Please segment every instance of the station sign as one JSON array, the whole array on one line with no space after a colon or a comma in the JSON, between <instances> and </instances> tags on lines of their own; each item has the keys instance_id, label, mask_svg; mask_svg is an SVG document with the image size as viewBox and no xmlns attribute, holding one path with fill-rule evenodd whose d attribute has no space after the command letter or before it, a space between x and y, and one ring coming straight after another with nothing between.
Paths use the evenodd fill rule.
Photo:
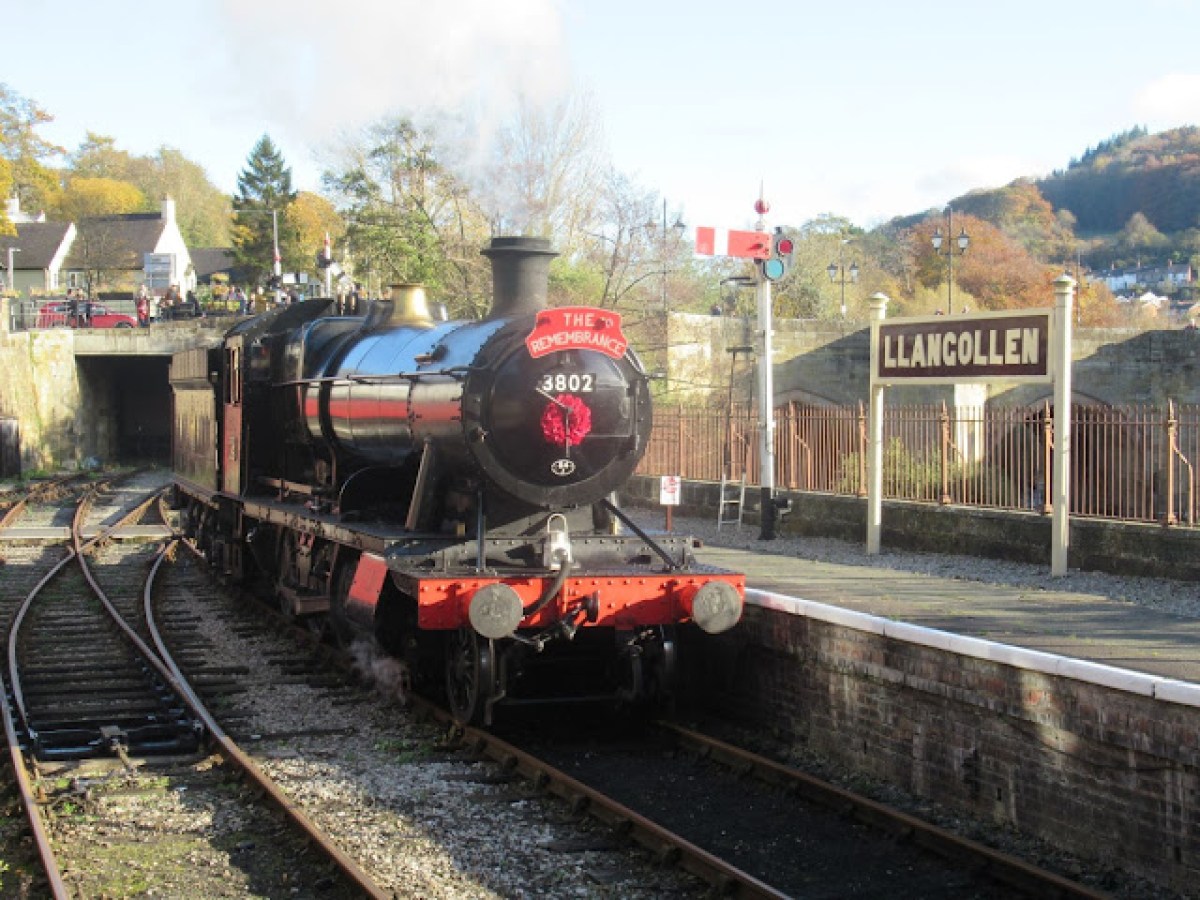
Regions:
<instances>
[{"instance_id":1,"label":"station sign","mask_svg":"<svg viewBox=\"0 0 1200 900\"><path fill-rule=\"evenodd\" d=\"M148 275L172 275L174 270L174 254L164 253L144 253L144 272Z\"/></svg>"},{"instance_id":2,"label":"station sign","mask_svg":"<svg viewBox=\"0 0 1200 900\"><path fill-rule=\"evenodd\" d=\"M881 385L992 382L1000 380L1018 382L1049 382L1052 378L1052 310L1020 310L955 317L939 316L872 322L872 383Z\"/></svg>"}]
</instances>

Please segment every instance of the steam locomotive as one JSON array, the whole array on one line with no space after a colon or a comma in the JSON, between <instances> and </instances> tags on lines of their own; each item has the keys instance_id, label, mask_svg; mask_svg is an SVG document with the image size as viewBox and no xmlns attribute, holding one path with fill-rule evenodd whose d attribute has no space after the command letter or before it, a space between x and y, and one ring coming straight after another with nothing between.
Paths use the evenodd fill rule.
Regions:
<instances>
[{"instance_id":1,"label":"steam locomotive","mask_svg":"<svg viewBox=\"0 0 1200 900\"><path fill-rule=\"evenodd\" d=\"M440 681L459 721L490 724L498 704L605 699L639 706L670 696L679 626L723 633L741 619L744 577L696 564L688 536L649 537L619 509L614 497L643 457L653 422L647 375L612 310L546 305L550 246L544 238L495 238L483 252L493 267L493 306L480 321L447 321L433 314L421 287L397 286L363 315L331 315L330 300L309 300L242 321L227 332L219 348L186 350L172 358L174 478L187 529L218 569L235 580L265 579L284 611L346 642L365 635L405 663L414 679Z\"/></svg>"}]
</instances>

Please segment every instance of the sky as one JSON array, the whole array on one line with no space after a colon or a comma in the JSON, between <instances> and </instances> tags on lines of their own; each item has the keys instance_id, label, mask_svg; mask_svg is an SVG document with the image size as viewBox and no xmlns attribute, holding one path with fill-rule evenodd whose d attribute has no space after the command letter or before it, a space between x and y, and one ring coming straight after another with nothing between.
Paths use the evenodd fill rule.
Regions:
<instances>
[{"instance_id":1,"label":"sky","mask_svg":"<svg viewBox=\"0 0 1200 900\"><path fill-rule=\"evenodd\" d=\"M520 96L548 104L570 94L589 98L611 163L694 227L747 228L755 225L754 203L761 193L770 206L766 224L796 226L824 213L842 216L863 227L944 206L957 195L1064 168L1091 146L1137 125L1153 131L1200 123L1200 56L1187 48L1200 29L1200 0L1008 0L1004 3L873 0L742 4L725 0L346 0L318 3L307 0L44 0L6 5L0 82L55 117L39 134L73 151L89 131L114 138L119 148L141 156L170 145L204 168L215 185L231 194L257 140L267 133L293 170L294 188L314 191L348 135L383 117L473 110L484 125L474 140L488 142L487 123L502 121Z\"/></svg>"}]
</instances>

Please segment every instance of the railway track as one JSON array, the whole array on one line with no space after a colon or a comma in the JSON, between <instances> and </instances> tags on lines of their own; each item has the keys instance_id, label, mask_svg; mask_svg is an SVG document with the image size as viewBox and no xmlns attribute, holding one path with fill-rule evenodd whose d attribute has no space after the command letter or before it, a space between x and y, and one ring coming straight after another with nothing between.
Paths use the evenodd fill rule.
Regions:
<instances>
[{"instance_id":1,"label":"railway track","mask_svg":"<svg viewBox=\"0 0 1200 900\"><path fill-rule=\"evenodd\" d=\"M210 702L221 705L220 718L303 810L355 857L384 889L400 897L458 896L691 897L704 887L587 821L581 822L568 805L547 801L536 784L526 783L481 757L451 728L427 713L403 709L409 696L392 660L373 657L363 645L337 652L317 642L311 629L288 624L269 607L251 607L213 589L206 567L181 552L174 566L178 580L161 610L168 642L190 635L190 677ZM215 608L234 605L234 617Z\"/></svg>"},{"instance_id":2,"label":"railway track","mask_svg":"<svg viewBox=\"0 0 1200 900\"><path fill-rule=\"evenodd\" d=\"M572 812L594 812L600 832L591 837L592 846L640 844L657 862L673 862L721 895L756 897L835 895L848 890L855 896L894 896L897 876L918 895L932 897L1100 897L1104 894L916 819L733 746L675 726L664 725L672 735L633 753L625 747L606 764L595 764L604 754L592 734L581 744L559 752L527 751L488 732L458 728L445 710L417 698L409 699L447 729L448 746L499 766L497 781L520 780L529 790L562 798ZM646 784L657 784L669 797L654 800ZM682 819L661 814L664 806L685 812ZM303 643L312 637L298 628L294 638ZM747 805L751 794L761 797L754 809ZM725 808L711 802L723 794ZM713 760L724 760L724 768L712 766Z\"/></svg>"},{"instance_id":3,"label":"railway track","mask_svg":"<svg viewBox=\"0 0 1200 900\"><path fill-rule=\"evenodd\" d=\"M146 625L136 631L160 657L171 653L199 697L215 711L204 732L230 734L253 755L252 764L284 790L288 803L329 837L382 895L694 896L708 891L727 896L802 896L819 887L810 873L757 870L746 845L784 861L834 858L827 848L781 838L779 822L757 825L747 797L787 798L786 818L794 818L799 788L781 788L777 769L755 768L741 752L718 745L683 750L675 741L696 739L683 733L642 753L609 758L610 782L585 770L604 754L596 744L528 752L483 732L459 729L432 709L410 716L379 696L404 694L388 663L357 647L356 669L374 681L371 691L336 672L306 629L278 633L213 583L204 564L184 552L156 564L166 584L140 594L153 597L161 648ZM286 879L320 888L321 897L356 894L327 864L306 868L308 853L288 841L293 830L276 815L244 801L249 789L219 774L215 761L167 755L155 766L119 757L110 763L41 762L35 774L49 818L48 834L79 894L130 893L133 879L169 892L186 883L204 893L205 873L218 872L210 891L278 892ZM932 839L911 822L885 823L883 811L864 812L835 792L831 817L848 823L857 843L846 843L831 875L834 895L854 882L858 896L870 896L868 885L855 880L882 852L880 896L895 896L898 881L929 896L1099 896L1075 885L1039 881L1038 872L965 881L961 864L916 881L914 858L927 858ZM140 582L127 574L153 565L147 549L111 542L95 553L97 578L131 618ZM667 784L675 805L724 823L730 841L722 846L645 804L653 781ZM690 782L705 796L728 794L730 806L705 808L681 790ZM722 755L734 760L723 776L711 761ZM772 787L756 788L752 771L763 771ZM136 851L146 844L158 848L150 861ZM863 843L864 820L870 820L873 843ZM996 866L976 858L965 869ZM245 752L221 749L220 759ZM221 832L221 821L241 823Z\"/></svg>"},{"instance_id":4,"label":"railway track","mask_svg":"<svg viewBox=\"0 0 1200 900\"><path fill-rule=\"evenodd\" d=\"M909 894L930 897L1101 897L1105 894L946 831L733 746L672 725L667 743L660 740L636 753L624 747L607 764L596 765L605 754L593 735L561 752L528 751L487 732L457 727L446 710L411 696L407 699L446 730L435 754L454 752L498 767L489 778L522 796L552 795L564 800L573 817L586 811L596 818L588 837L573 839L583 851L640 845L657 866L668 862L707 883L705 890L724 896L763 897L802 896L895 896L898 880ZM656 783L670 798L655 800L645 786ZM302 644L312 640L311 632L297 628L292 638ZM683 817L665 815L655 802L684 813ZM310 770L298 763L292 775ZM408 749L420 747L419 739L405 744ZM710 801L723 795L725 806ZM700 819L700 828L685 821ZM796 837L807 826L809 834Z\"/></svg>"},{"instance_id":5,"label":"railway track","mask_svg":"<svg viewBox=\"0 0 1200 900\"><path fill-rule=\"evenodd\" d=\"M158 587L145 590L160 626L153 648L165 660L168 649L217 714L204 722L206 735L215 739L226 725L254 753L250 764L284 789L289 816L311 819L366 873L372 887L352 885L313 855L276 814L265 814L250 794L260 792L217 774L217 762L243 753L230 745L203 759L175 756L38 762L23 794L41 814L30 828L44 832L50 871L61 868L61 885L52 882L47 894L89 896L146 893L228 896L255 894L303 896L502 896L649 897L694 896L698 886L644 857L632 859L619 847L579 846L581 827L567 808L540 803L536 788L509 785L510 779L432 723L415 721L323 662L324 650L298 648L290 634L280 636L214 586L205 567L183 553L156 562ZM123 573L149 563L145 551L113 540L95 552L95 576L118 608L129 608Z\"/></svg>"},{"instance_id":6,"label":"railway track","mask_svg":"<svg viewBox=\"0 0 1200 900\"><path fill-rule=\"evenodd\" d=\"M598 729L559 722L552 737L519 729L509 741L485 732L465 731L462 738L474 750L595 816L609 828L643 844L663 860L670 860L707 881L718 895L743 897L796 897L815 896L959 898L1096 898L1110 896L1034 865L1015 859L752 753L669 723L660 723L660 730Z\"/></svg>"},{"instance_id":7,"label":"railway track","mask_svg":"<svg viewBox=\"0 0 1200 900\"><path fill-rule=\"evenodd\" d=\"M15 610L8 613L10 702L3 706L13 771L29 818L48 893L54 896L124 896L144 892L237 896L227 848L213 848L214 838L233 842L247 892L293 893L296 884L330 897L384 896L365 874L304 817L295 814L288 799L225 737L179 676L149 614L138 625L140 598L151 597L153 578L166 554L108 540L145 513L145 505L128 512L120 489L94 493L78 507L72 528L74 545L55 562L43 561L46 572ZM202 734L219 749L216 756L196 756ZM254 781L250 787L229 787L233 767ZM87 559L94 547L101 557L94 564Z\"/></svg>"}]
</instances>

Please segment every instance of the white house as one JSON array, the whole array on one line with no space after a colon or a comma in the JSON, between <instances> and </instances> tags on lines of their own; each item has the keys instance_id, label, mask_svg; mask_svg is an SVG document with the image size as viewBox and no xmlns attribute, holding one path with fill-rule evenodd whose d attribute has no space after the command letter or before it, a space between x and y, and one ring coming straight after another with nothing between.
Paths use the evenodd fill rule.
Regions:
<instances>
[{"instance_id":1,"label":"white house","mask_svg":"<svg viewBox=\"0 0 1200 900\"><path fill-rule=\"evenodd\" d=\"M88 218L80 221L77 235L66 261L65 285L85 287L88 276L102 269L108 284L132 291L143 284L161 296L172 284L185 293L196 288L196 272L176 219L176 205L173 199L165 198L160 213L139 213Z\"/></svg>"}]
</instances>

